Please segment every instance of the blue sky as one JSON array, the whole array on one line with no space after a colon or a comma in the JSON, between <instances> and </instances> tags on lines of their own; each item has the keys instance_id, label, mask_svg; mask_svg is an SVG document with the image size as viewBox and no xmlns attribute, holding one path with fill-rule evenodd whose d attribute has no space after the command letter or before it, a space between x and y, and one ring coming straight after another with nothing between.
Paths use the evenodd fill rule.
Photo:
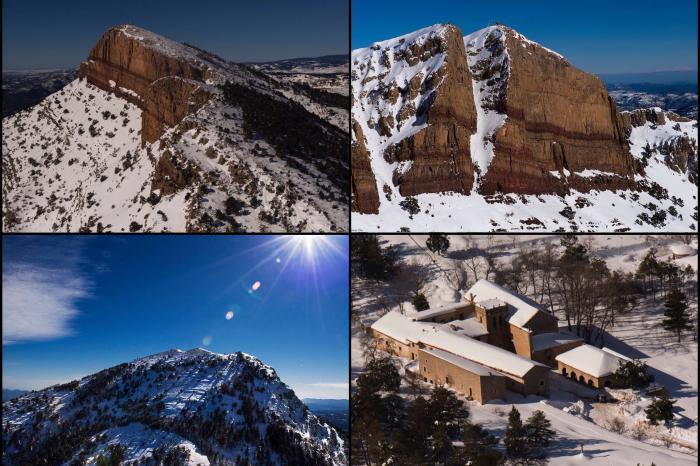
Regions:
<instances>
[{"instance_id":1,"label":"blue sky","mask_svg":"<svg viewBox=\"0 0 700 466\"><path fill-rule=\"evenodd\" d=\"M202 347L218 353L248 352L275 368L283 381L290 385L300 397L348 398L348 241L346 236L203 236L157 235L85 237L73 236L12 236L3 236L3 388L36 389L80 377L114 365L168 349Z\"/></svg>"},{"instance_id":2,"label":"blue sky","mask_svg":"<svg viewBox=\"0 0 700 466\"><path fill-rule=\"evenodd\" d=\"M515 29L529 38L564 55L574 65L589 72L598 73L648 72L675 69L697 69L697 0L674 0L661 2L648 0L526 1L519 0L479 1L457 1L433 0L429 2L414 0L388 1L352 0L352 49L364 47L374 42L394 37L437 23L451 23L457 25L465 35L498 21Z\"/></svg>"},{"instance_id":3,"label":"blue sky","mask_svg":"<svg viewBox=\"0 0 700 466\"><path fill-rule=\"evenodd\" d=\"M182 42L188 42L233 61L245 62L348 53L348 0L307 0L299 1L277 0L253 1L207 0L196 2L188 0L129 0L107 1L69 0L7 0L3 3L3 69L45 69L77 67L107 27L119 24L130 23Z\"/></svg>"}]
</instances>

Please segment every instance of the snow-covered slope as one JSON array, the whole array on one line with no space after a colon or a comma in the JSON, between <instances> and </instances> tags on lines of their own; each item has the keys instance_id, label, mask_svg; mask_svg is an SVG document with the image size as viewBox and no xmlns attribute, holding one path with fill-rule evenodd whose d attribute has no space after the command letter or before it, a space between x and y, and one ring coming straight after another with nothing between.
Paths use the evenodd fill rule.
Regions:
<instances>
[{"instance_id":1,"label":"snow-covered slope","mask_svg":"<svg viewBox=\"0 0 700 466\"><path fill-rule=\"evenodd\" d=\"M147 104L142 96L109 80L111 89L103 90L80 78L29 109L3 119L2 157L3 171L3 231L114 231L339 231L348 229L348 192L347 108L327 97L330 93L224 60L199 49L132 26L122 26L118 32L168 59L174 58L201 71L203 81L181 80L195 85L212 97L152 143L143 141L143 121ZM155 112L178 112L169 89ZM240 89L234 98L224 92L226 82Z\"/></svg>"},{"instance_id":2,"label":"snow-covered slope","mask_svg":"<svg viewBox=\"0 0 700 466\"><path fill-rule=\"evenodd\" d=\"M393 161L386 157L387 148L416 134L429 124L414 111L430 103L431 94L440 86L441 80L426 86L439 72L445 61L444 54L435 54L428 59L411 63L403 59L405 50L423 45L444 33L446 25L436 25L352 51L352 120L362 130L379 198L379 214L352 212L352 230L368 232L409 230L418 232L441 231L682 231L697 230L697 206L696 164L684 172L668 164L663 150L653 150L648 169L636 178L640 185L640 190L620 189L579 191L571 187L566 194L523 195L506 193L486 196L479 194L478 189L494 157L495 134L506 122L505 102L509 76L512 72L505 32L510 30L523 48L533 47L560 60L565 60L561 55L503 26L489 26L464 37L477 120L476 130L470 137L471 160L475 168L473 189L470 194L435 192L414 195L418 212L407 212L406 205L407 196L402 196L394 181L413 167L413 160ZM680 123L680 129L671 130L675 123L663 126L648 125L645 131L635 128L629 138L632 155L640 158L638 148L650 143L651 147L664 145L671 138L683 134L694 142L695 154L691 159L697 159L697 122ZM552 171L551 175L560 180L602 186L616 174L593 170L571 172L565 168L562 172ZM382 123L386 121L399 122L393 129ZM395 97L391 97L393 88L397 89Z\"/></svg>"},{"instance_id":3,"label":"snow-covered slope","mask_svg":"<svg viewBox=\"0 0 700 466\"><path fill-rule=\"evenodd\" d=\"M73 464L75 460L94 465L100 455L109 457L115 448L124 449L123 462L170 457L171 464L212 465L240 464L246 459L252 464L347 464L343 442L334 429L318 419L277 376L274 369L243 353L220 355L200 349L186 351L170 350L113 367L76 381L34 392L3 404L3 465L37 464L39 459L51 464Z\"/></svg>"}]
</instances>

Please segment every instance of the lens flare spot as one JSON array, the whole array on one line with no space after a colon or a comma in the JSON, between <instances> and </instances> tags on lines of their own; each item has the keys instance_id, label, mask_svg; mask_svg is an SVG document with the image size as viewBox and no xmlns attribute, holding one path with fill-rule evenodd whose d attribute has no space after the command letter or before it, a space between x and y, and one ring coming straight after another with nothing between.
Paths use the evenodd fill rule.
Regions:
<instances>
[{"instance_id":1,"label":"lens flare spot","mask_svg":"<svg viewBox=\"0 0 700 466\"><path fill-rule=\"evenodd\" d=\"M257 291L260 287L261 286L261 282L260 281L256 281L252 284L251 288L253 291Z\"/></svg>"},{"instance_id":2,"label":"lens flare spot","mask_svg":"<svg viewBox=\"0 0 700 466\"><path fill-rule=\"evenodd\" d=\"M281 260L278 256L276 259L276 263L279 263L277 264L281 263Z\"/></svg>"},{"instance_id":3,"label":"lens flare spot","mask_svg":"<svg viewBox=\"0 0 700 466\"><path fill-rule=\"evenodd\" d=\"M228 311L225 315L226 320L231 320L233 318L234 314L234 312L232 311Z\"/></svg>"},{"instance_id":4,"label":"lens flare spot","mask_svg":"<svg viewBox=\"0 0 700 466\"><path fill-rule=\"evenodd\" d=\"M210 345L212 341L212 337L208 336L206 336L202 339L202 343L204 346L208 346Z\"/></svg>"}]
</instances>

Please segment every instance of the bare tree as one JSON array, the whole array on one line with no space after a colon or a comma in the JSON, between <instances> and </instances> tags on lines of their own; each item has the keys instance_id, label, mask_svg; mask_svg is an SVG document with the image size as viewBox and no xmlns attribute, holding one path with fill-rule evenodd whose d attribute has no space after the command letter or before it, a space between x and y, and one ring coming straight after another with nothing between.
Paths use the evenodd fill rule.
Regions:
<instances>
[{"instance_id":1,"label":"bare tree","mask_svg":"<svg viewBox=\"0 0 700 466\"><path fill-rule=\"evenodd\" d=\"M409 262L400 268L397 276L394 281L397 297L401 306L407 301L411 301L417 294L422 294L425 286L428 282L430 278L430 270L431 266L422 258L412 258Z\"/></svg>"},{"instance_id":2,"label":"bare tree","mask_svg":"<svg viewBox=\"0 0 700 466\"><path fill-rule=\"evenodd\" d=\"M445 275L449 286L458 296L462 290L463 291L467 290L472 282L469 280L469 273L464 262L460 260L453 260L450 268L445 273Z\"/></svg>"}]
</instances>

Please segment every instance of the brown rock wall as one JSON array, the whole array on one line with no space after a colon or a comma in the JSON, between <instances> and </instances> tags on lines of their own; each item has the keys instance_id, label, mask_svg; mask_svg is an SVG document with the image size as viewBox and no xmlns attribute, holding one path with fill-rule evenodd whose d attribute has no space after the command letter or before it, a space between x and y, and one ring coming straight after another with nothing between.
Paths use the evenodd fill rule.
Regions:
<instances>
[{"instance_id":1,"label":"brown rock wall","mask_svg":"<svg viewBox=\"0 0 700 466\"><path fill-rule=\"evenodd\" d=\"M379 205L379 200L375 178L371 167L369 153L366 148L364 135L360 126L357 122L353 122L353 127L355 142L353 142L351 150L351 167L352 210L362 213L378 213Z\"/></svg>"},{"instance_id":2,"label":"brown rock wall","mask_svg":"<svg viewBox=\"0 0 700 466\"><path fill-rule=\"evenodd\" d=\"M599 79L575 68L564 60L539 47L525 43L516 37L512 30L506 29L506 42L511 66L505 104L508 117L496 135L495 156L480 187L482 193L491 194L497 191L531 194L565 192L567 187L549 171L596 169L617 174L630 180L629 184L633 185L634 165L625 136L623 121L615 105Z\"/></svg>"},{"instance_id":3,"label":"brown rock wall","mask_svg":"<svg viewBox=\"0 0 700 466\"><path fill-rule=\"evenodd\" d=\"M176 125L189 113L199 108L212 96L192 82L205 80L207 71L181 57L170 56L154 48L148 47L132 35L125 33L122 25L110 29L104 33L90 52L87 62L81 64L80 76L92 84L106 91L114 93L140 106L144 111L143 116L142 139L143 143L156 141L163 133L166 128ZM119 90L120 86L138 94L139 98ZM111 86L110 80L116 84Z\"/></svg>"}]
</instances>

